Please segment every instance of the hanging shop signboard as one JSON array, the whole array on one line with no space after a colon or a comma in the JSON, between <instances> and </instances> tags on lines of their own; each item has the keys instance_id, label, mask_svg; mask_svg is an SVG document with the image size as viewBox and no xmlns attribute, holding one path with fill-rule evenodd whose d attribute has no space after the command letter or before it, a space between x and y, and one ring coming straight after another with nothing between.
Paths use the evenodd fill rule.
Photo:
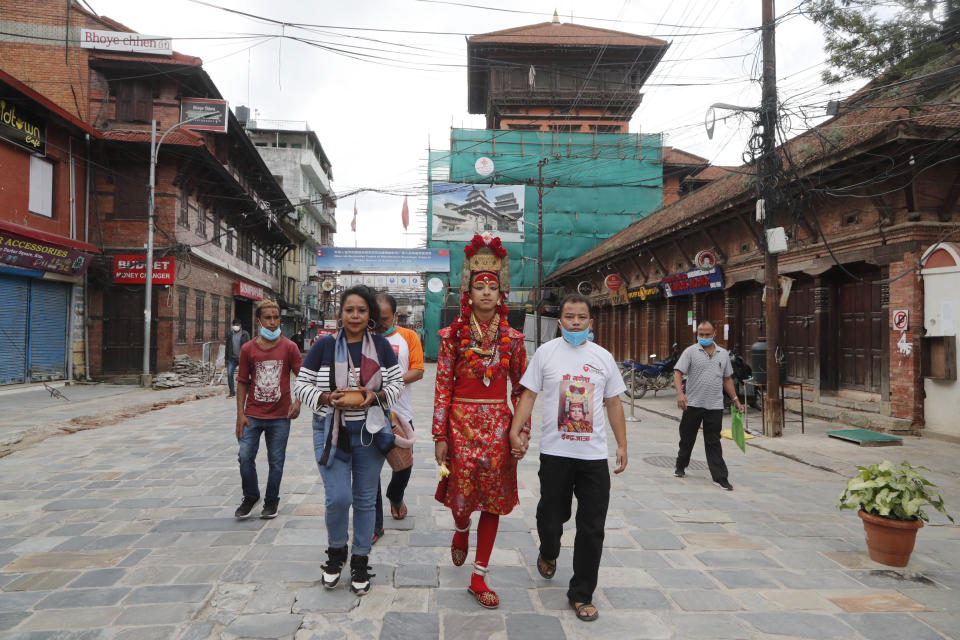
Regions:
<instances>
[{"instance_id":1,"label":"hanging shop signboard","mask_svg":"<svg viewBox=\"0 0 960 640\"><path fill-rule=\"evenodd\" d=\"M146 255L113 255L113 283L118 284L146 284ZM175 257L154 258L152 284L157 285L172 285L175 281Z\"/></svg>"},{"instance_id":2,"label":"hanging shop signboard","mask_svg":"<svg viewBox=\"0 0 960 640\"><path fill-rule=\"evenodd\" d=\"M724 286L722 272L715 266L709 269L698 269L676 274L665 276L661 282L664 294L667 298L683 295L688 295L715 290L722 290Z\"/></svg>"},{"instance_id":3,"label":"hanging shop signboard","mask_svg":"<svg viewBox=\"0 0 960 640\"><path fill-rule=\"evenodd\" d=\"M20 105L0 99L0 137L35 154L45 155L45 121Z\"/></svg>"},{"instance_id":4,"label":"hanging shop signboard","mask_svg":"<svg viewBox=\"0 0 960 640\"><path fill-rule=\"evenodd\" d=\"M626 295L629 300L638 300L643 301L658 296L659 292L659 288L656 286L651 287L641 286L639 288L627 291Z\"/></svg>"},{"instance_id":5,"label":"hanging shop signboard","mask_svg":"<svg viewBox=\"0 0 960 640\"><path fill-rule=\"evenodd\" d=\"M615 274L610 274L605 277L604 281L604 285L608 290L613 292L618 291L622 287L623 283L623 279L619 275Z\"/></svg>"},{"instance_id":6,"label":"hanging shop signboard","mask_svg":"<svg viewBox=\"0 0 960 640\"><path fill-rule=\"evenodd\" d=\"M18 234L0 230L0 262L18 267L75 276L83 274L89 265L90 256L76 249L22 236Z\"/></svg>"},{"instance_id":7,"label":"hanging shop signboard","mask_svg":"<svg viewBox=\"0 0 960 640\"><path fill-rule=\"evenodd\" d=\"M235 290L235 295L239 297L243 297L255 300L260 300L264 299L264 291L262 287L248 282L241 279L236 283Z\"/></svg>"},{"instance_id":8,"label":"hanging shop signboard","mask_svg":"<svg viewBox=\"0 0 960 640\"><path fill-rule=\"evenodd\" d=\"M180 118L181 122L189 121L182 127L193 130L208 131L223 133L227 133L229 108L226 100L199 98L181 98L181 113Z\"/></svg>"}]
</instances>

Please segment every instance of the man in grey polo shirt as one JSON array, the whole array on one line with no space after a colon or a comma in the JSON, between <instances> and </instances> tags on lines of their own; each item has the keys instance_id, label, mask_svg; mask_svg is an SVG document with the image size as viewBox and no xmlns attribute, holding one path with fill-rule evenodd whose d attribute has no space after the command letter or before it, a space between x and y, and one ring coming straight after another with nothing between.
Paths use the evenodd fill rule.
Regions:
<instances>
[{"instance_id":1,"label":"man in grey polo shirt","mask_svg":"<svg viewBox=\"0 0 960 640\"><path fill-rule=\"evenodd\" d=\"M675 472L676 477L683 478L696 440L698 430L702 423L704 446L708 465L714 484L728 491L734 490L728 479L728 471L723 459L720 434L723 409L723 391L730 395L739 411L743 410L732 380L732 368L728 351L714 344L715 328L711 321L705 319L697 328L698 342L684 350L674 368L674 384L677 391L677 405L683 412L679 428L680 440ZM684 375L687 379L685 392L683 384Z\"/></svg>"}]
</instances>

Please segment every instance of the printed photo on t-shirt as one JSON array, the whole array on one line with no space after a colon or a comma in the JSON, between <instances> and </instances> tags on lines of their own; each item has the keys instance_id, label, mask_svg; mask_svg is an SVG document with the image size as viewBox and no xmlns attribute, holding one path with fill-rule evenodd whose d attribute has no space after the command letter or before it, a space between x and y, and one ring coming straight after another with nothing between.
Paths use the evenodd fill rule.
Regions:
<instances>
[{"instance_id":1,"label":"printed photo on t-shirt","mask_svg":"<svg viewBox=\"0 0 960 640\"><path fill-rule=\"evenodd\" d=\"M256 362L256 371L254 381L254 398L257 402L270 403L279 401L281 397L281 392L280 385L282 377L284 360L262 360Z\"/></svg>"},{"instance_id":2,"label":"printed photo on t-shirt","mask_svg":"<svg viewBox=\"0 0 960 640\"><path fill-rule=\"evenodd\" d=\"M559 432L580 433L593 433L593 398L595 390L595 384L587 382L572 380L562 380L560 384L558 420L558 428Z\"/></svg>"}]
</instances>

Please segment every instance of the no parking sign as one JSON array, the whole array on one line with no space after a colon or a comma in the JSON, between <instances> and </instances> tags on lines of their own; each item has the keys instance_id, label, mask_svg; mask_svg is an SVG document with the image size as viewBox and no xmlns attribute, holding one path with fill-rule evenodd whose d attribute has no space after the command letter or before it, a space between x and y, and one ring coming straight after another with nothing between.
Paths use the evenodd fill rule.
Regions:
<instances>
[{"instance_id":1,"label":"no parking sign","mask_svg":"<svg viewBox=\"0 0 960 640\"><path fill-rule=\"evenodd\" d=\"M892 316L892 324L894 330L904 331L908 329L909 321L909 310L894 310Z\"/></svg>"}]
</instances>

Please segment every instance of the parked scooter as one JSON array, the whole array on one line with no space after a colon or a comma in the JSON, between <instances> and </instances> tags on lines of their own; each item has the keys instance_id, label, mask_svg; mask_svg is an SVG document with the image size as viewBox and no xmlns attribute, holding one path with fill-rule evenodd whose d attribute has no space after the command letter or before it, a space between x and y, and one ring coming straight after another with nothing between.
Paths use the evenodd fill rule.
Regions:
<instances>
[{"instance_id":1,"label":"parked scooter","mask_svg":"<svg viewBox=\"0 0 960 640\"><path fill-rule=\"evenodd\" d=\"M675 342L672 346L672 354L664 360L652 362L654 364L643 364L629 360L621 363L621 370L625 384L627 388L626 394L635 399L641 398L651 389L655 392L671 387L673 380L673 371L681 353L679 346ZM657 354L651 354L651 359L655 359Z\"/></svg>"}]
</instances>

